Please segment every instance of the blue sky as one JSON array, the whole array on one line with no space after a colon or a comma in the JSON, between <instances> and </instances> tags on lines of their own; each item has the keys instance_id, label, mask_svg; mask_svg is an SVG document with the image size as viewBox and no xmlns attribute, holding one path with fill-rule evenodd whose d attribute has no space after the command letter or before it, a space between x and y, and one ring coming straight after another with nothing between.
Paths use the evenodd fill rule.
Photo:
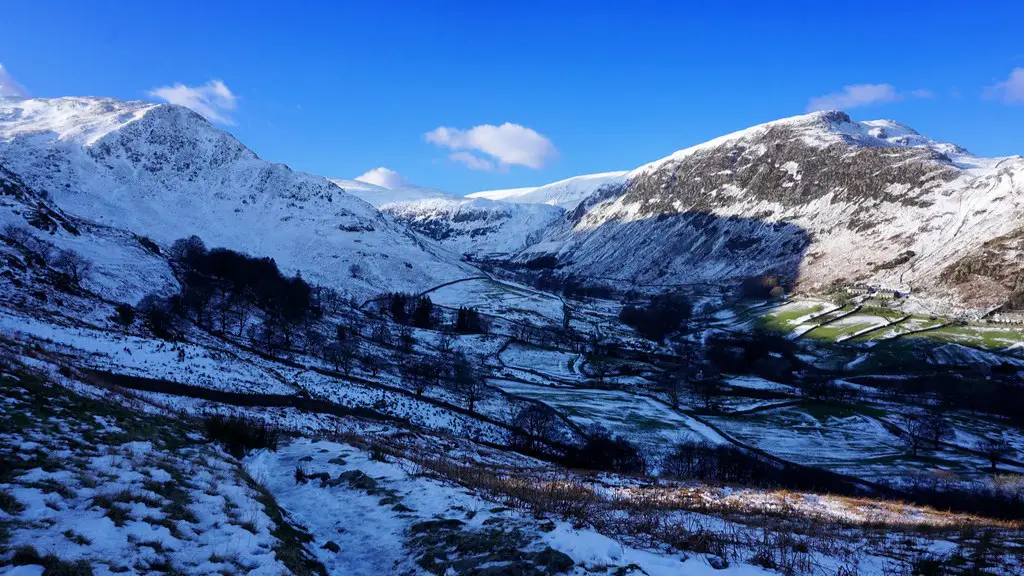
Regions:
<instances>
[{"instance_id":1,"label":"blue sky","mask_svg":"<svg viewBox=\"0 0 1024 576\"><path fill-rule=\"evenodd\" d=\"M1024 154L1024 2L805 2L779 7L767 2L695 3L444 2L274 3L181 2L169 3L50 0L5 4L0 65L33 96L100 95L128 99L158 99L155 94L213 106L207 111L262 157L325 176L352 177L384 165L416 184L460 192L540 184L583 173L629 169L713 137L757 123L805 112L815 99L861 85L839 100L855 119L893 118L937 139L954 141L981 155ZM224 82L220 92L211 89L213 80ZM177 91L152 92L182 83Z\"/></svg>"}]
</instances>

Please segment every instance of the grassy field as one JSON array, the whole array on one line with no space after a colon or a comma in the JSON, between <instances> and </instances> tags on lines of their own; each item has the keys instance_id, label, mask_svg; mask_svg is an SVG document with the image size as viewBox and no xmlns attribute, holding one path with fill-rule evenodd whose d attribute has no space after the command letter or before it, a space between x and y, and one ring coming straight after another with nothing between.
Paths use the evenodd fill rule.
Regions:
<instances>
[{"instance_id":1,"label":"grassy field","mask_svg":"<svg viewBox=\"0 0 1024 576\"><path fill-rule=\"evenodd\" d=\"M953 325L917 334L912 334L907 338L923 338L948 342L952 342L994 350L1004 349L1024 341L1024 329L1018 328L971 324L973 325Z\"/></svg>"}]
</instances>

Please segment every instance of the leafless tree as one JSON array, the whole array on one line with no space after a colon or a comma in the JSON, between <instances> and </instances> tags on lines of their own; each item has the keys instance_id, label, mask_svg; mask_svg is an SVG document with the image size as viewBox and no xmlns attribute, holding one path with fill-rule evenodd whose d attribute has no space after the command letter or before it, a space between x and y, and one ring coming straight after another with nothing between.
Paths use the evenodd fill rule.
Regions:
<instances>
[{"instance_id":1,"label":"leafless tree","mask_svg":"<svg viewBox=\"0 0 1024 576\"><path fill-rule=\"evenodd\" d=\"M927 421L923 416L915 414L903 414L899 416L903 434L902 438L904 442L911 451L911 454L916 457L919 451L927 439Z\"/></svg>"},{"instance_id":2,"label":"leafless tree","mask_svg":"<svg viewBox=\"0 0 1024 576\"><path fill-rule=\"evenodd\" d=\"M452 369L452 382L455 392L464 399L470 412L474 412L477 402L484 398L489 391L489 387L472 360L460 354L455 357Z\"/></svg>"},{"instance_id":3,"label":"leafless tree","mask_svg":"<svg viewBox=\"0 0 1024 576\"><path fill-rule=\"evenodd\" d=\"M998 464L1009 456L1013 452L1012 447L1008 441L1001 437L986 437L978 440L975 444L975 449L983 455L991 463L991 471L994 473L997 469Z\"/></svg>"},{"instance_id":4,"label":"leafless tree","mask_svg":"<svg viewBox=\"0 0 1024 576\"><path fill-rule=\"evenodd\" d=\"M73 284L78 285L89 277L92 269L92 263L78 252L71 250L63 250L57 256L52 263L56 268L69 276Z\"/></svg>"},{"instance_id":5,"label":"leafless tree","mask_svg":"<svg viewBox=\"0 0 1024 576\"><path fill-rule=\"evenodd\" d=\"M521 430L525 436L515 440L524 448L531 449L538 449L541 445L552 442L556 439L556 435L558 428L558 418L552 409L539 403L527 402L521 402L516 406L511 419L512 425Z\"/></svg>"}]
</instances>

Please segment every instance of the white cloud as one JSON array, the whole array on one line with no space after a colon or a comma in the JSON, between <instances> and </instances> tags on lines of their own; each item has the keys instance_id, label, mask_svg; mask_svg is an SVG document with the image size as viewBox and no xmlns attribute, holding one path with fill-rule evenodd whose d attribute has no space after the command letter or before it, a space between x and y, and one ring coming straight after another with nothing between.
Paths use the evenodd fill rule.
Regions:
<instances>
[{"instance_id":1,"label":"white cloud","mask_svg":"<svg viewBox=\"0 0 1024 576\"><path fill-rule=\"evenodd\" d=\"M520 165L538 169L558 157L558 152L551 141L546 137L531 129L520 125L506 122L500 126L488 125L481 125L465 130L446 127L440 127L425 134L426 141L457 151L448 158L476 169L493 169L498 166Z\"/></svg>"},{"instance_id":2,"label":"white cloud","mask_svg":"<svg viewBox=\"0 0 1024 576\"><path fill-rule=\"evenodd\" d=\"M180 83L151 90L148 95L173 104L185 106L202 115L211 121L230 125L235 123L227 113L236 108L238 99L221 80L212 80L200 86L190 87Z\"/></svg>"},{"instance_id":3,"label":"white cloud","mask_svg":"<svg viewBox=\"0 0 1024 576\"><path fill-rule=\"evenodd\" d=\"M388 188L398 188L410 186L410 182L398 172L385 167L377 167L367 172L356 178L356 180Z\"/></svg>"},{"instance_id":4,"label":"white cloud","mask_svg":"<svg viewBox=\"0 0 1024 576\"><path fill-rule=\"evenodd\" d=\"M5 97L13 97L22 98L30 96L27 90L16 81L4 67L1 63L0 65L0 98Z\"/></svg>"},{"instance_id":5,"label":"white cloud","mask_svg":"<svg viewBox=\"0 0 1024 576\"><path fill-rule=\"evenodd\" d=\"M998 99L1007 104L1024 104L1024 68L1017 67L1012 70L1007 80L995 84L991 86L986 87L983 93L984 97L990 99Z\"/></svg>"},{"instance_id":6,"label":"white cloud","mask_svg":"<svg viewBox=\"0 0 1024 576\"><path fill-rule=\"evenodd\" d=\"M471 153L462 151L450 154L448 158L453 161L463 164L469 168L474 170L489 171L495 169L495 164L486 158L482 158Z\"/></svg>"},{"instance_id":7,"label":"white cloud","mask_svg":"<svg viewBox=\"0 0 1024 576\"><path fill-rule=\"evenodd\" d=\"M841 91L811 98L808 103L807 112L836 109L848 109L899 101L906 98L925 99L935 98L934 92L928 89L919 89L906 92L899 92L890 84L856 84L844 86Z\"/></svg>"}]
</instances>

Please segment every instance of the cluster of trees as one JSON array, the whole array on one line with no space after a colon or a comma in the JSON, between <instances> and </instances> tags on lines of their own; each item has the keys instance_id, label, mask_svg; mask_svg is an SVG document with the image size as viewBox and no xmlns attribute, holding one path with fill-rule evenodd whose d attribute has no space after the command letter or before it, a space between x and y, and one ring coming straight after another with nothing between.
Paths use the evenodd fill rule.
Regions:
<instances>
[{"instance_id":1,"label":"cluster of trees","mask_svg":"<svg viewBox=\"0 0 1024 576\"><path fill-rule=\"evenodd\" d=\"M665 293L654 296L643 306L626 305L621 311L619 318L624 323L634 328L642 337L658 342L662 341L668 336L682 329L692 313L692 304L686 296L676 293Z\"/></svg>"},{"instance_id":2,"label":"cluster of trees","mask_svg":"<svg viewBox=\"0 0 1024 576\"><path fill-rule=\"evenodd\" d=\"M663 393L670 404L675 408L679 407L686 393L689 392L700 398L706 411L713 412L719 410L719 401L724 391L724 385L720 373L711 365L696 359L688 361L683 357L683 363L659 373L656 382L657 388Z\"/></svg>"},{"instance_id":3,"label":"cluster of trees","mask_svg":"<svg viewBox=\"0 0 1024 576\"><path fill-rule=\"evenodd\" d=\"M158 336L173 337L176 318L188 318L205 327L243 335L247 329L253 342L269 352L292 347L297 335L312 333L312 322L321 317L322 311L315 297L314 289L298 275L290 278L281 273L273 259L254 257L225 248L208 249L199 237L190 237L176 241L168 253L176 268L181 288L179 293L166 298L155 295L146 296L138 305L138 311L146 324ZM260 317L258 326L251 323Z\"/></svg>"},{"instance_id":4,"label":"cluster of trees","mask_svg":"<svg viewBox=\"0 0 1024 576\"><path fill-rule=\"evenodd\" d=\"M397 292L386 294L382 302L382 311L390 317L397 324L430 330L445 328L463 334L486 333L488 326L477 310L463 306L457 310L451 324L445 324L444 315L433 303L429 296L418 296Z\"/></svg>"},{"instance_id":5,"label":"cluster of trees","mask_svg":"<svg viewBox=\"0 0 1024 576\"><path fill-rule=\"evenodd\" d=\"M934 371L934 367L919 361L921 374L913 374L916 370L913 348L906 348L907 354L899 354L899 358L906 358L906 366L903 372L909 374L903 378L859 378L854 381L867 383L876 388L887 391L892 397L902 402L914 402L929 398L941 407L953 407L1007 417L1016 424L1024 424L1024 388L1020 384L1016 366L1005 370L998 366L987 372L974 372L969 368L943 367L942 371ZM898 365L893 364L891 369L896 369Z\"/></svg>"},{"instance_id":6,"label":"cluster of trees","mask_svg":"<svg viewBox=\"0 0 1024 576\"><path fill-rule=\"evenodd\" d=\"M719 371L737 374L747 373L782 382L793 382L795 378L794 371L799 365L796 356L796 344L785 337L765 331L756 331L747 335L724 334L714 334L706 341L706 357L711 366Z\"/></svg>"},{"instance_id":7,"label":"cluster of trees","mask_svg":"<svg viewBox=\"0 0 1024 576\"><path fill-rule=\"evenodd\" d=\"M782 297L786 294L787 288L784 281L780 276L773 274L765 274L767 275L746 278L741 282L738 290L740 296L747 299L758 300L777 299Z\"/></svg>"},{"instance_id":8,"label":"cluster of trees","mask_svg":"<svg viewBox=\"0 0 1024 576\"><path fill-rule=\"evenodd\" d=\"M599 298L610 299L616 297L618 292L615 288L590 281L572 274L562 275L543 268L531 268L529 262L526 267L530 270L545 270L538 273L523 276L520 280L540 290L558 294L570 299L581 300L588 298ZM548 257L541 257L530 262L541 260Z\"/></svg>"},{"instance_id":9,"label":"cluster of trees","mask_svg":"<svg viewBox=\"0 0 1024 576\"><path fill-rule=\"evenodd\" d=\"M418 296L397 292L386 294L384 299L386 311L393 321L399 324L413 326L425 329L435 329L439 323L433 303L428 296L416 297Z\"/></svg>"},{"instance_id":10,"label":"cluster of trees","mask_svg":"<svg viewBox=\"0 0 1024 576\"><path fill-rule=\"evenodd\" d=\"M469 307L462 306L456 312L454 327L454 331L460 334L482 334L487 332L488 328L485 322L477 310Z\"/></svg>"},{"instance_id":11,"label":"cluster of trees","mask_svg":"<svg viewBox=\"0 0 1024 576\"><path fill-rule=\"evenodd\" d=\"M715 483L735 483L751 486L770 488L783 487L798 490L814 490L851 493L851 486L839 476L827 471L784 463L729 445L713 445L706 442L682 442L661 463L662 474L669 477L683 479L695 479Z\"/></svg>"},{"instance_id":12,"label":"cluster of trees","mask_svg":"<svg viewBox=\"0 0 1024 576\"><path fill-rule=\"evenodd\" d=\"M574 468L607 471L622 474L644 474L647 470L647 461L637 446L620 436L614 436L602 429L597 429L589 432L583 446L568 449L563 460L566 465Z\"/></svg>"},{"instance_id":13,"label":"cluster of trees","mask_svg":"<svg viewBox=\"0 0 1024 576\"><path fill-rule=\"evenodd\" d=\"M462 353L450 351L443 351L436 355L410 359L400 366L402 379L412 387L416 394L421 396L433 387L445 389L460 398L470 412L475 412L478 403L486 397L490 390L483 375L478 368L478 361Z\"/></svg>"}]
</instances>

